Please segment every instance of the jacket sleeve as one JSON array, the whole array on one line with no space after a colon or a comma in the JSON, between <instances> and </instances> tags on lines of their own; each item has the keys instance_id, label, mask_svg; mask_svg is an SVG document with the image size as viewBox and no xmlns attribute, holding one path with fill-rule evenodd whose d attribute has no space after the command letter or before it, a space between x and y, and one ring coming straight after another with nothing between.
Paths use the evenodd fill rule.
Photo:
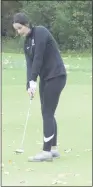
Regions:
<instances>
[{"instance_id":1,"label":"jacket sleeve","mask_svg":"<svg viewBox=\"0 0 93 187\"><path fill-rule=\"evenodd\" d=\"M37 76L41 73L40 72L43 62L43 58L46 46L47 40L47 35L48 37L47 31L43 28L41 29L39 29L35 35L35 49L33 61L32 65L31 76L31 80L35 81L37 80Z\"/></svg>"},{"instance_id":2,"label":"jacket sleeve","mask_svg":"<svg viewBox=\"0 0 93 187\"><path fill-rule=\"evenodd\" d=\"M26 63L26 72L27 80L26 87L27 91L29 87L29 82L31 79L31 68L32 70L31 65L31 60L29 56L25 53Z\"/></svg>"}]
</instances>

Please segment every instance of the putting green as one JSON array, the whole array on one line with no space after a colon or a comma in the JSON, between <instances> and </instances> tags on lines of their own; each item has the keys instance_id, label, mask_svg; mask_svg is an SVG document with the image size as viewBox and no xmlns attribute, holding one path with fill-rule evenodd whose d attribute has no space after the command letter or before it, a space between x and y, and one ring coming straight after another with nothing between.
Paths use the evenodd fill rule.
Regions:
<instances>
[{"instance_id":1,"label":"putting green","mask_svg":"<svg viewBox=\"0 0 93 187\"><path fill-rule=\"evenodd\" d=\"M5 59L9 59L10 54L3 54L3 61L2 82L2 145L2 160L3 164L2 173L2 186L8 185L12 186L16 185L21 186L44 186L42 185L49 186L92 186L92 151L91 153L92 145L92 95L91 62L91 58L80 58L80 59L68 57L64 59L65 63L70 66L67 67L68 75L67 84L60 98L60 102L57 109L56 113L56 117L58 124L58 147L61 155L61 159L56 159L52 162L34 163L29 163L27 160L28 156L33 155L41 151L42 147L42 138L43 140L42 131L42 118L40 110L40 103L38 91L38 87L34 100L32 102L30 115L28 123L24 145L25 154L17 155L13 152L18 148L19 148L22 137L24 126L29 105L29 98L26 91L25 84L26 79L25 68L22 63L25 58L21 55L11 54L12 58L12 62L10 59L10 63L4 64ZM78 64L78 68L76 69L77 64ZM10 65L10 64L12 64L12 69Z\"/></svg>"}]
</instances>

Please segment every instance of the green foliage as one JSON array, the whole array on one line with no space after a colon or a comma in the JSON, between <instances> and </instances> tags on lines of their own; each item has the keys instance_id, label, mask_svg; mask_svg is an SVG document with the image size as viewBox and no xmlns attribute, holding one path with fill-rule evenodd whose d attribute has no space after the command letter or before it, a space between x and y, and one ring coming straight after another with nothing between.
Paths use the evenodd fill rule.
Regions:
<instances>
[{"instance_id":1,"label":"green foliage","mask_svg":"<svg viewBox=\"0 0 93 187\"><path fill-rule=\"evenodd\" d=\"M56 16L56 19L52 28L59 44L61 45L62 49L78 49L83 48L81 49L88 48L91 46L92 40L92 12L91 3L87 1L88 2L82 1L83 2L77 1L78 2L72 1L66 1L68 2L64 2L64 3L62 6L58 5Z\"/></svg>"},{"instance_id":2,"label":"green foliage","mask_svg":"<svg viewBox=\"0 0 93 187\"><path fill-rule=\"evenodd\" d=\"M91 48L92 44L92 1L18 1L14 9L14 6L13 1L10 1L8 5L6 6L9 7L9 4L11 5L12 9L8 9L8 11L12 12L11 15L13 15L13 11L14 12L18 10L18 11L25 12L28 16L33 25L42 25L48 28L51 32L57 41L59 45L61 50L77 50L82 49L82 50ZM2 16L4 16L3 26L6 19L6 13ZM9 35L10 37L11 35L11 28L7 31ZM5 11L4 7L5 7L3 4L3 8ZM8 29L8 24L7 27Z\"/></svg>"},{"instance_id":3,"label":"green foliage","mask_svg":"<svg viewBox=\"0 0 93 187\"><path fill-rule=\"evenodd\" d=\"M27 14L30 20L34 25L39 25L37 24L43 25L48 28L51 29L53 21L54 21L56 16L55 11L56 13L56 8L57 2L53 1L55 2L45 1L24 1L22 2L23 6L23 8L24 9L20 10Z\"/></svg>"},{"instance_id":4,"label":"green foliage","mask_svg":"<svg viewBox=\"0 0 93 187\"><path fill-rule=\"evenodd\" d=\"M20 7L23 5L19 3L21 2L15 1L2 1L2 10L1 15L2 21L2 25L1 29L2 35L8 36L12 36L13 38L14 34L14 31L12 26L12 22L13 16L15 12L19 11L19 7Z\"/></svg>"}]
</instances>

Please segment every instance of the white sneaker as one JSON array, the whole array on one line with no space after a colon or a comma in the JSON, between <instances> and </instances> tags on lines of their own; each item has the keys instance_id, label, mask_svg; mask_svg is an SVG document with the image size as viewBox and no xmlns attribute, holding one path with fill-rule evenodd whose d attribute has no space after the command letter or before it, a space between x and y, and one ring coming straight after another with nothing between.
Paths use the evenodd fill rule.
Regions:
<instances>
[{"instance_id":1,"label":"white sneaker","mask_svg":"<svg viewBox=\"0 0 93 187\"><path fill-rule=\"evenodd\" d=\"M48 161L52 161L53 160L52 153L51 152L43 151L42 152L34 156L28 157L28 161L31 162L37 162Z\"/></svg>"},{"instance_id":2,"label":"white sneaker","mask_svg":"<svg viewBox=\"0 0 93 187\"><path fill-rule=\"evenodd\" d=\"M59 150L51 150L52 156L52 157L57 158L61 157L60 156L59 152L57 151Z\"/></svg>"}]
</instances>

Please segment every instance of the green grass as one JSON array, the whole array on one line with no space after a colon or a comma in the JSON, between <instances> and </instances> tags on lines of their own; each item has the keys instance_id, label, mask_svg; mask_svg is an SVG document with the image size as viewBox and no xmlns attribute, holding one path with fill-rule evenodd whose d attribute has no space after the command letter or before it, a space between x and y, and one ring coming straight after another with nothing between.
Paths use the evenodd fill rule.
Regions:
<instances>
[{"instance_id":1,"label":"green grass","mask_svg":"<svg viewBox=\"0 0 93 187\"><path fill-rule=\"evenodd\" d=\"M23 38L19 36L18 36L14 38L8 37L2 37L2 52L6 53L10 53L8 52L13 53L23 53L23 44L24 38Z\"/></svg>"},{"instance_id":2,"label":"green grass","mask_svg":"<svg viewBox=\"0 0 93 187\"><path fill-rule=\"evenodd\" d=\"M42 119L40 109L40 103L39 98L38 87L37 90L36 95L32 103L31 109L31 113L28 124L26 134L24 146L25 152L21 155L16 155L12 152L19 147L22 136L24 125L26 118L27 112L29 105L29 98L27 94L25 85L26 81L25 62L24 55L20 54L2 53L2 112L2 162L4 163L4 167L2 171L2 186L9 185L13 186L15 185L22 186L44 186L42 185L49 186L91 186L92 176L92 152L85 149L92 149L92 83L92 77L91 79L92 71L92 60L90 56L86 57L64 57L64 61L67 66L68 78L66 87L61 95L59 104L56 112L56 116L58 124L58 147L61 155L61 159L56 159L51 163L28 163L27 160L28 156L33 155L39 152L42 148ZM71 152L67 153L63 150L72 148ZM55 180L62 181L57 184L51 184ZM28 172L27 169L32 168L32 171ZM9 176L5 174L6 171L9 172ZM24 181L26 183L20 183L20 181Z\"/></svg>"}]
</instances>

